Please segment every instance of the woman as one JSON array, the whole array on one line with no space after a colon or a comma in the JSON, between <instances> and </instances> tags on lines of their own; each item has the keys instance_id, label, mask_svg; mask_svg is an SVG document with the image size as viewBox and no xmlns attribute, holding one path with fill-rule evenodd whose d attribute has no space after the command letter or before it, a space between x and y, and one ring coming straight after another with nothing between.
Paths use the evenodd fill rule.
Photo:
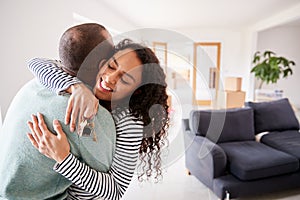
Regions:
<instances>
[{"instance_id":1,"label":"woman","mask_svg":"<svg viewBox=\"0 0 300 200\"><path fill-rule=\"evenodd\" d=\"M166 88L165 75L155 54L148 48L136 43L133 43L129 40L123 40L116 47L116 52L112 58L105 63L98 73L94 92L101 105L111 111L115 121L117 133L116 149L111 168L108 173L98 172L90 168L73 156L70 152L69 148L55 149L58 145L70 147L58 123L56 124L58 133L57 137L49 132L44 123L41 114L37 118L33 115L33 122L28 123L32 133L28 136L34 146L47 156L56 160L59 164L55 166L55 170L71 180L74 184L70 187L68 192L70 198L89 198L100 197L106 199L120 199L126 190L133 175L138 155L140 159L140 167L143 171L139 176L140 181L153 175L156 179L161 176L161 161L160 157L161 149L167 140L166 138L169 121L167 110L168 110ZM84 87L81 83L76 89ZM72 171L68 170L72 165ZM47 133L47 137L42 136ZM46 138L50 139L45 141Z\"/></svg>"}]
</instances>

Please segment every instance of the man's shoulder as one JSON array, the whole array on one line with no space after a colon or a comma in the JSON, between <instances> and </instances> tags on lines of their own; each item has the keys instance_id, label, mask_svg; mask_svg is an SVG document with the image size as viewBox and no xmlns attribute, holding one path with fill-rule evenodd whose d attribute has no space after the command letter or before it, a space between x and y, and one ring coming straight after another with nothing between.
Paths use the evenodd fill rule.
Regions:
<instances>
[{"instance_id":1,"label":"man's shoulder","mask_svg":"<svg viewBox=\"0 0 300 200\"><path fill-rule=\"evenodd\" d=\"M21 87L16 96L21 95L35 95L39 93L40 92L47 93L47 94L52 96L57 95L53 92L52 92L41 84L38 80L39 79L33 78L35 79L30 80Z\"/></svg>"}]
</instances>

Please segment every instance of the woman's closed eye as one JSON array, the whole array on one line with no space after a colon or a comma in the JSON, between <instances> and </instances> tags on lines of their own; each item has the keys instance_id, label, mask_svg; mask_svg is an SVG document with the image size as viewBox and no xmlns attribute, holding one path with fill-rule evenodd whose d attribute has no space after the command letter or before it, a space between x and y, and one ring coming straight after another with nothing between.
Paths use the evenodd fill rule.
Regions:
<instances>
[{"instance_id":1,"label":"woman's closed eye","mask_svg":"<svg viewBox=\"0 0 300 200\"><path fill-rule=\"evenodd\" d=\"M127 85L129 85L130 84L123 75L121 78L121 82Z\"/></svg>"},{"instance_id":2,"label":"woman's closed eye","mask_svg":"<svg viewBox=\"0 0 300 200\"><path fill-rule=\"evenodd\" d=\"M133 75L129 74L131 73L124 72L121 78L121 80L124 84L131 85L129 84L134 84L135 81L136 83L136 81Z\"/></svg>"},{"instance_id":3,"label":"woman's closed eye","mask_svg":"<svg viewBox=\"0 0 300 200\"><path fill-rule=\"evenodd\" d=\"M116 69L110 64L108 64L108 68L111 69Z\"/></svg>"}]
</instances>

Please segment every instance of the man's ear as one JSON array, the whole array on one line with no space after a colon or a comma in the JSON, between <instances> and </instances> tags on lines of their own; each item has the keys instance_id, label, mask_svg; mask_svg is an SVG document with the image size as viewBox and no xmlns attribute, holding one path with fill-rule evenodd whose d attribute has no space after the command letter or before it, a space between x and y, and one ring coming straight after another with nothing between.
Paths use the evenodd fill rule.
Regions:
<instances>
[{"instance_id":1,"label":"man's ear","mask_svg":"<svg viewBox=\"0 0 300 200\"><path fill-rule=\"evenodd\" d=\"M104 60L101 60L98 67L99 69L104 65L107 60L106 59L102 59Z\"/></svg>"}]
</instances>

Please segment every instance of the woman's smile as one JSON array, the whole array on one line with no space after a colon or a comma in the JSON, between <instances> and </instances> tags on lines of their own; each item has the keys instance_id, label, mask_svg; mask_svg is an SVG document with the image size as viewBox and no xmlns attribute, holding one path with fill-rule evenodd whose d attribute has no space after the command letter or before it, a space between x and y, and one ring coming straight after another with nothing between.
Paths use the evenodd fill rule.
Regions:
<instances>
[{"instance_id":1,"label":"woman's smile","mask_svg":"<svg viewBox=\"0 0 300 200\"><path fill-rule=\"evenodd\" d=\"M102 79L101 78L99 84L100 90L101 88L103 92L113 92L113 89L108 86L107 86L106 82Z\"/></svg>"}]
</instances>

